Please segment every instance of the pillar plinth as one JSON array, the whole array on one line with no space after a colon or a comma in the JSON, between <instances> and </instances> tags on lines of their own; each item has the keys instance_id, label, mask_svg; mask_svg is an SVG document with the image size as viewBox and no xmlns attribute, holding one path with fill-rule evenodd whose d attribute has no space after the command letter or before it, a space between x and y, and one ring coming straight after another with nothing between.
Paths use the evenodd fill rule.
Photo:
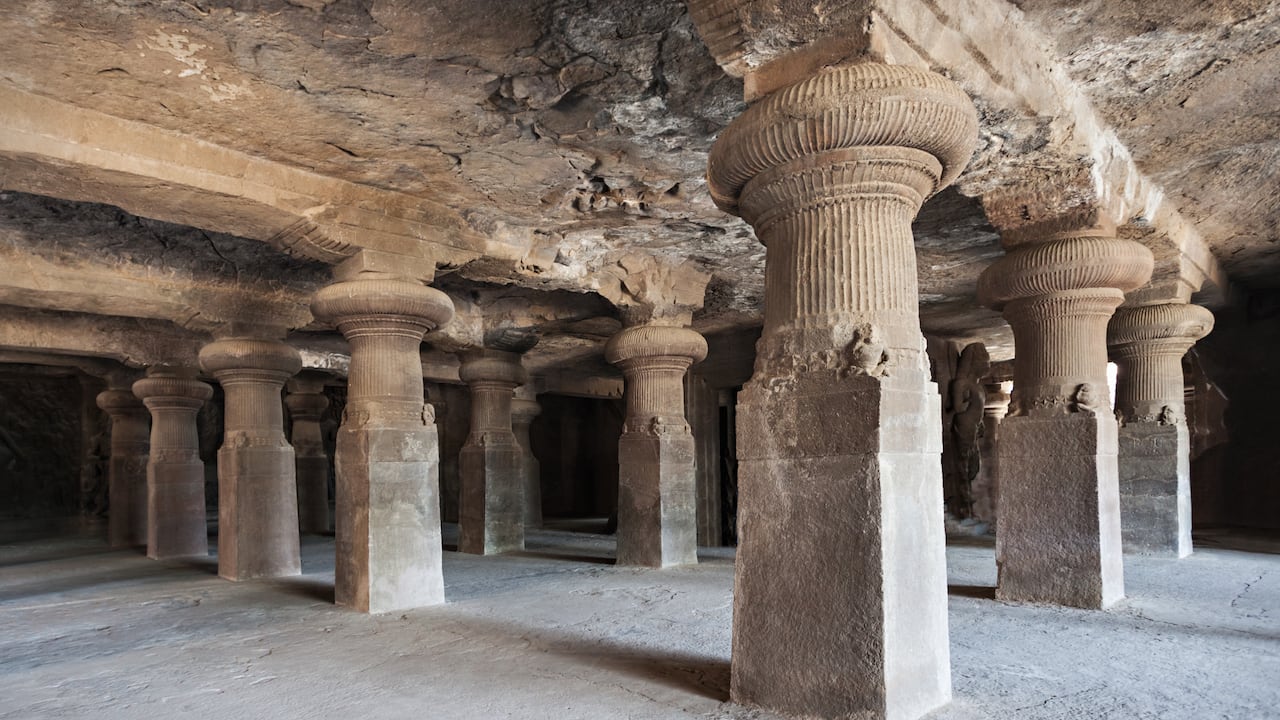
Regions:
<instances>
[{"instance_id":1,"label":"pillar plinth","mask_svg":"<svg viewBox=\"0 0 1280 720\"><path fill-rule=\"evenodd\" d=\"M625 329L611 338L605 349L605 358L624 372L627 413L619 446L619 477L617 551L617 564L656 567L696 564L697 553L695 444L685 413L683 379L690 365L707 357L707 343L701 335L689 328L643 325Z\"/></svg>"},{"instance_id":2,"label":"pillar plinth","mask_svg":"<svg viewBox=\"0 0 1280 720\"><path fill-rule=\"evenodd\" d=\"M513 389L529 380L518 353L491 349L485 349L465 353L458 373L471 391L471 423L468 437L460 452L459 463L461 482L459 551L485 555L523 549L525 508L524 485L524 452L518 443L512 425Z\"/></svg>"},{"instance_id":3,"label":"pillar plinth","mask_svg":"<svg viewBox=\"0 0 1280 720\"><path fill-rule=\"evenodd\" d=\"M1109 324L1108 337L1111 358L1117 365L1116 413L1119 420L1119 481L1123 551L1183 558L1192 552L1190 486L1190 439L1185 417L1184 384L1181 360L1193 344L1213 328L1213 314L1202 307L1186 304L1166 304L1119 309Z\"/></svg>"},{"instance_id":4,"label":"pillar plinth","mask_svg":"<svg viewBox=\"0 0 1280 720\"><path fill-rule=\"evenodd\" d=\"M527 383L516 390L512 403L512 427L523 457L524 523L526 529L542 527L543 522L541 492L540 464L532 450L530 435L530 428L533 421L542 411L534 392Z\"/></svg>"},{"instance_id":5,"label":"pillar plinth","mask_svg":"<svg viewBox=\"0 0 1280 720\"><path fill-rule=\"evenodd\" d=\"M970 99L946 78L918 69L869 63L833 70L775 92L752 106L722 133L709 156L709 188L719 207L744 216L766 247L766 316L754 376L738 396L739 544L735 573L731 699L797 716L915 719L950 700L950 680L942 500L940 397L929 377L918 315L918 289L911 224L923 201L960 174L976 142L976 115Z\"/></svg>"},{"instance_id":6,"label":"pillar plinth","mask_svg":"<svg viewBox=\"0 0 1280 720\"><path fill-rule=\"evenodd\" d=\"M1000 477L997 596L1003 600L1045 602L1087 608L1105 608L1123 596L1117 457L1117 425L1108 403L1106 325L1127 292L1147 283L1154 265L1150 251L1136 242L1118 239L1106 228L1056 232L1015 247L982 274L978 289L980 302L1002 312L1014 331L1016 356L1010 415L1001 423L999 453Z\"/></svg>"},{"instance_id":7,"label":"pillar plinth","mask_svg":"<svg viewBox=\"0 0 1280 720\"><path fill-rule=\"evenodd\" d=\"M299 352L283 342L242 337L220 339L202 348L199 358L202 368L216 378L224 392L224 442L218 452L219 505L218 562L220 577L231 580L298 575L301 571L294 450L284 435L281 393L285 382L302 368Z\"/></svg>"},{"instance_id":8,"label":"pillar plinth","mask_svg":"<svg viewBox=\"0 0 1280 720\"><path fill-rule=\"evenodd\" d=\"M204 466L199 454L197 412L212 395L212 387L196 379L194 369L154 368L132 386L133 393L141 399L151 414L150 448L147 469L147 556L154 559L202 555L208 554Z\"/></svg>"},{"instance_id":9,"label":"pillar plinth","mask_svg":"<svg viewBox=\"0 0 1280 720\"><path fill-rule=\"evenodd\" d=\"M327 534L331 529L328 493L329 461L324 445L321 424L323 414L330 404L323 392L323 381L296 378L288 382L288 393L285 399L292 423L291 442L294 449L297 480L297 497L300 532L310 534Z\"/></svg>"},{"instance_id":10,"label":"pillar plinth","mask_svg":"<svg viewBox=\"0 0 1280 720\"><path fill-rule=\"evenodd\" d=\"M110 455L108 466L108 498L109 504L108 539L112 547L147 546L147 470L150 442L150 415L144 403L128 389L113 387L97 395L97 404L111 418Z\"/></svg>"},{"instance_id":11,"label":"pillar plinth","mask_svg":"<svg viewBox=\"0 0 1280 720\"><path fill-rule=\"evenodd\" d=\"M453 304L446 294L413 281L387 275L368 273L322 288L312 302L312 312L319 320L334 323L352 345L347 404L338 436L336 453L335 594L337 603L375 614L444 602L439 511L439 455L432 415L425 409L420 347L425 333L451 320Z\"/></svg>"}]
</instances>

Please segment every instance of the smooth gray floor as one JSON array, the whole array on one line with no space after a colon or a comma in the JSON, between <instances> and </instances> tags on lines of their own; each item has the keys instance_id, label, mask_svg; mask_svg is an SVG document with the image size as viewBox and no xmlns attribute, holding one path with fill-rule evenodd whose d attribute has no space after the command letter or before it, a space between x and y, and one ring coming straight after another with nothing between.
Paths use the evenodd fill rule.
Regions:
<instances>
[{"instance_id":1,"label":"smooth gray floor","mask_svg":"<svg viewBox=\"0 0 1280 720\"><path fill-rule=\"evenodd\" d=\"M332 606L332 539L304 537L302 578L234 584L216 577L215 560L155 562L129 551L111 551L90 535L20 539L0 529L0 718L200 718L205 720L399 718L771 718L727 703L733 558L730 550L704 550L698 567L663 571L614 568L609 537L547 531L531 533L527 553L485 558L445 552L447 605L386 616L365 616ZM948 549L954 702L930 718L1080 718L1241 719L1280 718L1280 556L1205 549L1182 561L1129 558L1125 567L1129 599L1107 612L1009 605L990 600L995 574L993 550L980 543Z\"/></svg>"}]
</instances>

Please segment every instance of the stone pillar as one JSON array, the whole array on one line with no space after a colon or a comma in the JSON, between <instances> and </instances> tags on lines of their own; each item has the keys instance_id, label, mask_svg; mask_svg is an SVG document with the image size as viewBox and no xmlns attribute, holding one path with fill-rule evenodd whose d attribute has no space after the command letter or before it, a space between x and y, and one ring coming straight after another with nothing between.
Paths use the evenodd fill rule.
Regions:
<instances>
[{"instance_id":1,"label":"stone pillar","mask_svg":"<svg viewBox=\"0 0 1280 720\"><path fill-rule=\"evenodd\" d=\"M150 451L147 467L147 556L154 559L208 554L204 467L200 457L196 413L212 395L212 387L196 379L195 370L185 368L154 367L148 370L146 377L134 383L132 388L151 413Z\"/></svg>"},{"instance_id":2,"label":"stone pillar","mask_svg":"<svg viewBox=\"0 0 1280 720\"><path fill-rule=\"evenodd\" d=\"M464 353L459 374L471 391L471 423L468 437L460 453L459 462L461 481L459 551L484 555L524 549L525 516L524 479L524 452L517 442L512 423L513 390L528 380L519 353L493 349L483 349Z\"/></svg>"},{"instance_id":3,"label":"stone pillar","mask_svg":"<svg viewBox=\"0 0 1280 720\"><path fill-rule=\"evenodd\" d=\"M321 425L323 414L329 405L329 399L323 394L324 382L320 376L308 376L304 371L303 375L288 381L288 394L285 399L292 423L291 443L294 449L297 480L297 500L300 532L308 534L327 534L331 529L328 484L330 461L325 450Z\"/></svg>"},{"instance_id":4,"label":"stone pillar","mask_svg":"<svg viewBox=\"0 0 1280 720\"><path fill-rule=\"evenodd\" d=\"M362 272L320 290L312 302L313 314L321 321L334 323L351 344L352 356L348 380L348 399L336 446L336 540L335 595L337 603L367 612L381 613L444 602L438 492L438 446L432 415L425 407L420 348L425 333L449 321L454 309L448 296L419 282L380 272Z\"/></svg>"},{"instance_id":5,"label":"stone pillar","mask_svg":"<svg viewBox=\"0 0 1280 720\"><path fill-rule=\"evenodd\" d=\"M911 224L923 200L954 180L968 160L976 141L976 115L969 97L942 76L913 68L867 63L836 69L776 91L753 105L723 132L709 155L709 189L720 208L743 215L767 249L765 319L754 375L738 396L739 546L736 563L731 694L733 701L806 717L916 718L947 702L951 695L940 457L940 395L930 378L918 316L919 300Z\"/></svg>"},{"instance_id":6,"label":"stone pillar","mask_svg":"<svg viewBox=\"0 0 1280 720\"><path fill-rule=\"evenodd\" d=\"M1152 253L1139 243L1115 238L1113 229L1097 227L1028 233L1020 244L1004 238L1007 254L984 272L978 285L979 301L1002 312L1014 331L1016 357L1010 416L1002 422L999 452L1000 478L997 597L1003 600L1052 603L1087 608L1105 608L1124 596L1117 465L1117 425L1108 403L1106 325L1126 292L1145 284L1152 274Z\"/></svg>"},{"instance_id":7,"label":"stone pillar","mask_svg":"<svg viewBox=\"0 0 1280 720\"><path fill-rule=\"evenodd\" d=\"M150 442L150 415L146 407L128 387L119 387L114 384L97 396L97 405L110 416L110 454L108 466L108 499L109 505L108 538L111 547L147 546L147 471Z\"/></svg>"},{"instance_id":8,"label":"stone pillar","mask_svg":"<svg viewBox=\"0 0 1280 720\"><path fill-rule=\"evenodd\" d=\"M284 383L302 368L299 351L279 341L242 337L220 339L202 348L199 358L202 368L216 378L224 392L224 441L218 452L218 564L220 577L234 581L265 577L277 577L301 574L294 450L284 435L282 393Z\"/></svg>"},{"instance_id":9,"label":"stone pillar","mask_svg":"<svg viewBox=\"0 0 1280 720\"><path fill-rule=\"evenodd\" d=\"M605 349L605 358L624 372L627 412L619 447L619 483L617 548L617 564L656 567L697 563L697 523L695 442L685 415L683 378L690 365L707 357L706 339L692 329L654 325L628 327L611 338Z\"/></svg>"},{"instance_id":10,"label":"stone pillar","mask_svg":"<svg viewBox=\"0 0 1280 720\"><path fill-rule=\"evenodd\" d=\"M1010 397L1005 382L986 383L983 422L983 432L980 442L980 461L979 474L973 483L975 515L979 520L989 523L992 529L996 526L998 513L999 473L999 426L1008 412Z\"/></svg>"},{"instance_id":11,"label":"stone pillar","mask_svg":"<svg viewBox=\"0 0 1280 720\"><path fill-rule=\"evenodd\" d=\"M1182 358L1193 344L1212 330L1214 319L1210 311L1191 304L1167 304L1119 309L1109 324L1108 337L1111 358L1117 365L1116 413L1119 420L1119 482L1122 544L1125 552L1185 557L1191 553L1190 440L1186 419Z\"/></svg>"},{"instance_id":12,"label":"stone pillar","mask_svg":"<svg viewBox=\"0 0 1280 720\"><path fill-rule=\"evenodd\" d=\"M539 528L543 525L541 490L540 464L533 452L530 437L530 425L541 412L536 393L530 384L527 383L516 389L512 403L512 428L523 457L522 473L524 500L524 528Z\"/></svg>"}]
</instances>

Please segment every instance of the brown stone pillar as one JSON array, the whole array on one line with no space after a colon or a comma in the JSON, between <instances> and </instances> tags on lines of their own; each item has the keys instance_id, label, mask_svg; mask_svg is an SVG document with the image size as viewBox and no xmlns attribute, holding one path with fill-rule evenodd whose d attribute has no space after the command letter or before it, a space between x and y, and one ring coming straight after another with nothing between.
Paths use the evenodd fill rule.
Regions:
<instances>
[{"instance_id":1,"label":"brown stone pillar","mask_svg":"<svg viewBox=\"0 0 1280 720\"><path fill-rule=\"evenodd\" d=\"M1191 553L1190 440L1186 420L1182 358L1195 342L1209 333L1215 321L1210 311L1191 304L1165 304L1119 309L1109 324L1108 337L1111 358L1117 365L1116 413L1121 423L1119 430L1119 484L1122 540L1124 552L1185 557Z\"/></svg>"},{"instance_id":2,"label":"brown stone pillar","mask_svg":"<svg viewBox=\"0 0 1280 720\"><path fill-rule=\"evenodd\" d=\"M524 499L524 524L526 529L541 527L543 523L541 490L540 464L533 452L530 437L530 428L533 421L541 412L536 393L530 384L526 383L515 390L512 405L512 427L523 458L522 472Z\"/></svg>"},{"instance_id":3,"label":"brown stone pillar","mask_svg":"<svg viewBox=\"0 0 1280 720\"><path fill-rule=\"evenodd\" d=\"M150 443L150 415L146 407L128 387L118 387L114 382L111 387L97 395L97 405L110 416L110 456L108 466L108 499L109 505L108 538L111 547L147 546L147 471Z\"/></svg>"},{"instance_id":4,"label":"brown stone pillar","mask_svg":"<svg viewBox=\"0 0 1280 720\"><path fill-rule=\"evenodd\" d=\"M216 378L224 392L224 441L218 452L219 511L218 542L219 575L230 581L301 574L294 450L284 435L282 393L284 383L302 368L299 352L283 342L245 337L219 339L200 350L201 367Z\"/></svg>"},{"instance_id":5,"label":"brown stone pillar","mask_svg":"<svg viewBox=\"0 0 1280 720\"><path fill-rule=\"evenodd\" d=\"M337 603L375 614L444 602L438 494L438 446L430 412L425 411L420 346L425 333L451 320L453 309L448 296L419 282L372 271L329 286L318 292L311 306L317 319L334 323L351 344L352 356L348 380L348 397L336 450L336 546L335 591Z\"/></svg>"},{"instance_id":6,"label":"brown stone pillar","mask_svg":"<svg viewBox=\"0 0 1280 720\"><path fill-rule=\"evenodd\" d=\"M162 367L148 369L146 377L134 383L132 388L151 413L150 449L147 467L147 556L154 559L208 554L204 467L199 455L199 439L196 420L198 411L212 395L212 387L196 379L194 369Z\"/></svg>"},{"instance_id":7,"label":"brown stone pillar","mask_svg":"<svg viewBox=\"0 0 1280 720\"><path fill-rule=\"evenodd\" d=\"M617 564L658 567L697 563L697 540L695 443L685 415L683 378L690 365L707 357L707 344L703 337L692 329L653 325L641 325L625 329L611 338L605 349L605 358L624 372L627 414L619 446L619 479L617 553Z\"/></svg>"},{"instance_id":8,"label":"brown stone pillar","mask_svg":"<svg viewBox=\"0 0 1280 720\"><path fill-rule=\"evenodd\" d=\"M906 67L867 63L830 71L781 89L754 104L722 133L709 156L709 187L717 205L748 220L767 249L765 322L753 377L738 396L737 433L739 492L731 696L733 700L806 717L916 718L950 700L950 678L940 456L940 395L929 377L920 326L912 221L923 201L960 174L977 140L973 103L954 84L939 75Z\"/></svg>"},{"instance_id":9,"label":"brown stone pillar","mask_svg":"<svg viewBox=\"0 0 1280 720\"><path fill-rule=\"evenodd\" d=\"M461 451L459 461L461 481L459 551L484 555L524 549L525 513L524 484L524 452L517 442L512 423L513 389L529 380L518 353L492 349L469 351L463 356L459 376L468 385L471 393L471 424L468 438Z\"/></svg>"},{"instance_id":10,"label":"brown stone pillar","mask_svg":"<svg viewBox=\"0 0 1280 720\"><path fill-rule=\"evenodd\" d=\"M991 524L991 528L995 528L998 515L999 473L999 426L1008 413L1010 396L1005 387L1006 383L988 383L985 387L985 395L983 421L983 432L980 441L980 463L979 474L973 484L975 516L980 520Z\"/></svg>"},{"instance_id":11,"label":"brown stone pillar","mask_svg":"<svg viewBox=\"0 0 1280 720\"><path fill-rule=\"evenodd\" d=\"M294 449L297 480L297 497L300 532L310 534L327 534L331 529L328 484L330 461L324 446L320 421L329 405L329 399L323 394L324 382L320 377L300 376L288 381L288 394L285 399L292 423L291 443Z\"/></svg>"},{"instance_id":12,"label":"brown stone pillar","mask_svg":"<svg viewBox=\"0 0 1280 720\"><path fill-rule=\"evenodd\" d=\"M979 281L979 300L994 309L1002 310L1014 333L1016 355L1010 416L1002 422L999 452L1000 480L997 596L1004 600L1041 602L1100 609L1123 597L1117 464L1117 426L1108 403L1106 325L1127 292L1148 281L1153 265L1151 252L1136 242L1118 239L1106 227L1043 233L1013 246L1005 237L1007 255L985 270Z\"/></svg>"}]
</instances>

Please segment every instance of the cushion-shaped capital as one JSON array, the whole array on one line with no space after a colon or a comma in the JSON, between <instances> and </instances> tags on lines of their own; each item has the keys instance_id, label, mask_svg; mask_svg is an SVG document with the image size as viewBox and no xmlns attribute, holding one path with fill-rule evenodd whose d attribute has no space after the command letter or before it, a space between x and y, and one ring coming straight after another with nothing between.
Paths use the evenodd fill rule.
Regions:
<instances>
[{"instance_id":1,"label":"cushion-shaped capital","mask_svg":"<svg viewBox=\"0 0 1280 720\"><path fill-rule=\"evenodd\" d=\"M1113 237L1089 236L1073 236L1050 239L1044 242L1018 246L984 271L978 281L978 298L983 305L999 311L1008 302L1021 299L1046 296L1078 290L1102 289L1107 288L1126 292L1139 288L1149 280L1154 266L1152 252L1140 243Z\"/></svg>"},{"instance_id":2,"label":"cushion-shaped capital","mask_svg":"<svg viewBox=\"0 0 1280 720\"><path fill-rule=\"evenodd\" d=\"M320 290L312 300L312 312L319 321L335 324L343 333L368 325L375 331L395 332L397 328L422 334L448 323L453 317L454 307L451 299L443 292L414 281L379 277L356 279L332 284Z\"/></svg>"},{"instance_id":3,"label":"cushion-shaped capital","mask_svg":"<svg viewBox=\"0 0 1280 720\"><path fill-rule=\"evenodd\" d=\"M627 328L616 334L610 339L605 348L605 359L612 364L622 364L636 359L670 357L688 358L690 362L699 362L707 356L708 348L705 339L693 329L652 325L643 325Z\"/></svg>"},{"instance_id":4,"label":"cushion-shaped capital","mask_svg":"<svg viewBox=\"0 0 1280 720\"><path fill-rule=\"evenodd\" d=\"M300 354L294 347L278 341L249 338L227 338L218 340L203 347L199 355L201 368L219 378L242 371L254 371L277 377L281 382L300 371L302 366Z\"/></svg>"},{"instance_id":5,"label":"cushion-shaped capital","mask_svg":"<svg viewBox=\"0 0 1280 720\"><path fill-rule=\"evenodd\" d=\"M1107 341L1110 346L1166 340L1181 341L1189 348L1196 341L1206 336L1214 327L1214 317L1211 311L1198 305L1179 303L1164 304L1118 309L1109 324Z\"/></svg>"},{"instance_id":6,"label":"cushion-shaped capital","mask_svg":"<svg viewBox=\"0 0 1280 720\"><path fill-rule=\"evenodd\" d=\"M915 68L865 62L821 73L771 94L750 107L727 127L712 149L708 161L708 185L714 201L724 211L737 214L739 197L747 183L763 172L806 156L839 150L871 146L913 148L934 156L944 168L933 191L949 185L966 165L977 142L977 115L972 101L958 86L938 74Z\"/></svg>"}]
</instances>

